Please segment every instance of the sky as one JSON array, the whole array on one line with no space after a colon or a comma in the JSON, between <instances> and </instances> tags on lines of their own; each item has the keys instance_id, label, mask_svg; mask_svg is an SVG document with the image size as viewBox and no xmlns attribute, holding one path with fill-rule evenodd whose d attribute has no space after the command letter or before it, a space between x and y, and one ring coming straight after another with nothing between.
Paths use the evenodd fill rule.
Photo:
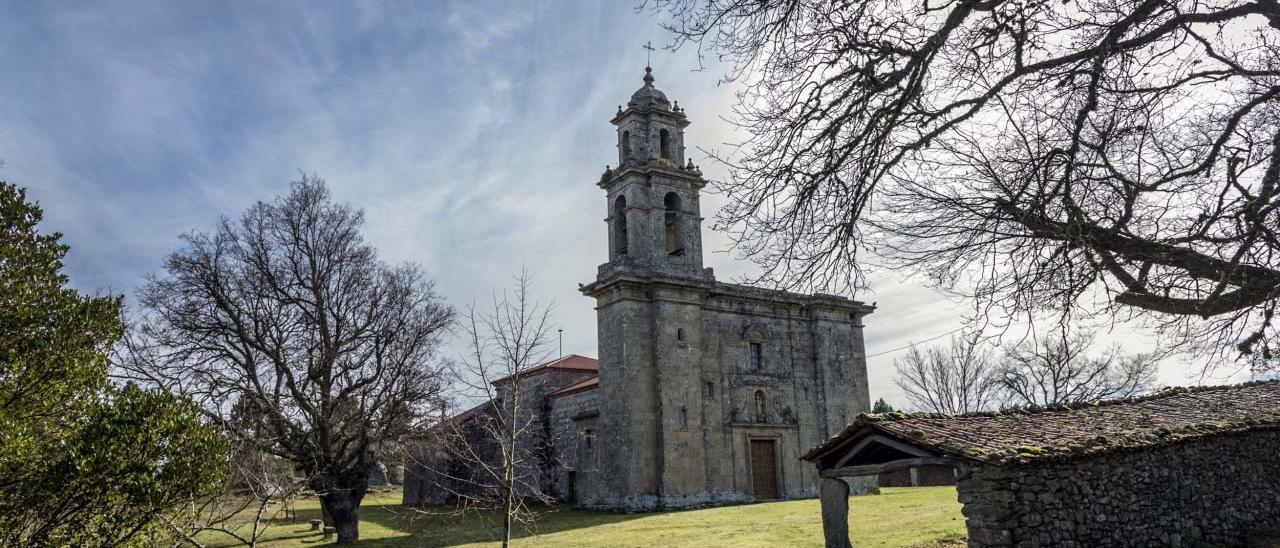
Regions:
<instances>
[{"instance_id":1,"label":"sky","mask_svg":"<svg viewBox=\"0 0 1280 548\"><path fill-rule=\"evenodd\" d=\"M10 5L0 25L0 178L24 187L45 209L44 230L61 232L72 249L66 264L74 286L87 292L133 293L179 244L180 233L211 227L221 215L237 215L252 203L286 193L301 171L325 178L336 198L366 211L366 236L389 262L412 261L424 267L450 305L485 300L527 267L539 300L553 302L565 352L596 356L595 302L577 292L607 257L604 195L595 184L606 164L616 163L614 128L607 121L641 83L648 41L659 47L670 42L658 16L624 0L467 0L423 2L24 2ZM967 302L930 290L907 273L881 272L872 277L870 290L852 297L879 304L865 326L871 394L901 406L907 402L892 381L893 361L908 344L937 338L960 327ZM657 87L682 105L693 123L686 131L687 153L710 179L725 180L726 170L709 159L707 151L726 151L736 139L730 118L735 89L711 56L687 48L651 54ZM705 262L721 280L733 281L751 273L751 264L730 252L728 238L711 230L704 225ZM1161 383L1184 386L1197 368L1173 359L1162 366ZM1137 349L1151 338L1123 325L1103 338ZM723 200L713 194L703 198L703 216L710 219Z\"/></svg>"}]
</instances>

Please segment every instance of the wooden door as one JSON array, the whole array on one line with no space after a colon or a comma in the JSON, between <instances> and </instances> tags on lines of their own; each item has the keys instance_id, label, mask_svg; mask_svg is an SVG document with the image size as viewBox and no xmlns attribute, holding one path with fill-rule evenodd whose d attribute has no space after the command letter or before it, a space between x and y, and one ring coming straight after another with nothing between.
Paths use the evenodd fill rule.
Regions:
<instances>
[{"instance_id":1,"label":"wooden door","mask_svg":"<svg viewBox=\"0 0 1280 548\"><path fill-rule=\"evenodd\" d=\"M750 440L751 469L752 473L753 491L757 500L771 500L779 498L778 479L776 455L776 444L774 440Z\"/></svg>"}]
</instances>

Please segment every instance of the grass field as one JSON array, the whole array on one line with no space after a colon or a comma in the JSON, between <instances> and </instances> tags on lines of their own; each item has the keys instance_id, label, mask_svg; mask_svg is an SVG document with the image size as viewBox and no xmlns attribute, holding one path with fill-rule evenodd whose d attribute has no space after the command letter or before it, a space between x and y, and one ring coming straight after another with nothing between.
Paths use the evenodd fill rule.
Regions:
<instances>
[{"instance_id":1,"label":"grass field","mask_svg":"<svg viewBox=\"0 0 1280 548\"><path fill-rule=\"evenodd\" d=\"M818 500L801 500L649 514L623 514L555 508L541 512L535 531L521 531L513 546L542 547L726 547L737 548L822 546L822 535ZM884 488L881 495L850 498L851 536L856 547L937 547L963 546L965 531L954 487L928 487L924 488ZM372 493L361 506L360 545L374 547L426 547L463 546L472 548L496 546L495 514L459 516L437 513L417 513L400 506L400 493ZM273 548L310 546L324 543L319 533L308 532L307 520L319 517L318 500L298 501L298 522L274 521L260 545ZM212 546L236 546L213 534L200 537Z\"/></svg>"}]
</instances>

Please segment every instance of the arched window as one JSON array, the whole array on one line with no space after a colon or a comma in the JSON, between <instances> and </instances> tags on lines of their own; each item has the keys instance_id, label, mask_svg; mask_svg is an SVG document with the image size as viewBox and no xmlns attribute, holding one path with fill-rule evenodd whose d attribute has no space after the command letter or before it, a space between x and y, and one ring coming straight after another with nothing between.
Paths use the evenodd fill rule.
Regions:
<instances>
[{"instance_id":1,"label":"arched window","mask_svg":"<svg viewBox=\"0 0 1280 548\"><path fill-rule=\"evenodd\" d=\"M620 196L615 200L613 220L614 224L615 249L617 255L626 255L628 252L628 234L626 214L626 208L627 206L625 196Z\"/></svg>"},{"instance_id":2,"label":"arched window","mask_svg":"<svg viewBox=\"0 0 1280 548\"><path fill-rule=\"evenodd\" d=\"M631 157L631 139L629 131L624 131L620 136L619 146L621 157L621 163L625 164Z\"/></svg>"},{"instance_id":3,"label":"arched window","mask_svg":"<svg viewBox=\"0 0 1280 548\"><path fill-rule=\"evenodd\" d=\"M664 222L666 249L668 255L675 256L680 256L684 255L684 251L683 240L680 228L680 219L679 215L681 208L680 197L674 192L668 192L664 198L665 214Z\"/></svg>"},{"instance_id":4,"label":"arched window","mask_svg":"<svg viewBox=\"0 0 1280 548\"><path fill-rule=\"evenodd\" d=\"M667 159L671 159L670 150L670 142L669 131L666 129L661 129L659 133L660 154L660 158Z\"/></svg>"},{"instance_id":5,"label":"arched window","mask_svg":"<svg viewBox=\"0 0 1280 548\"><path fill-rule=\"evenodd\" d=\"M766 422L767 412L767 407L766 396L762 390L757 390L754 395L755 405L755 421L758 423L762 423Z\"/></svg>"}]
</instances>

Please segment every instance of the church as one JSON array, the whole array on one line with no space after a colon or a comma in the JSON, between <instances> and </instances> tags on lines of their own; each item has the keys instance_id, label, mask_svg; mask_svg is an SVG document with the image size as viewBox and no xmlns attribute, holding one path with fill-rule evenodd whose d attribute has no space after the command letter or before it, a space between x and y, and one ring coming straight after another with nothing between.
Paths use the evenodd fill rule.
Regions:
<instances>
[{"instance_id":1,"label":"church","mask_svg":"<svg viewBox=\"0 0 1280 548\"><path fill-rule=\"evenodd\" d=\"M700 193L707 180L685 155L686 112L655 87L652 70L646 67L642 85L610 120L617 132L618 167L606 169L596 186L604 191L609 257L581 293L596 301L599 360L571 354L494 383L502 400L503 385L518 382L525 409L535 409L538 437L519 444L537 465L521 471L523 484L582 507L632 511L690 507L739 502L816 497L818 479L813 467L801 465L800 455L838 433L858 414L870 410L863 332L864 319L874 307L838 296L797 294L719 282L703 262ZM432 474L421 469L405 484L405 503L442 503L447 489L432 489ZM453 420L465 420L496 405L489 401Z\"/></svg>"}]
</instances>

